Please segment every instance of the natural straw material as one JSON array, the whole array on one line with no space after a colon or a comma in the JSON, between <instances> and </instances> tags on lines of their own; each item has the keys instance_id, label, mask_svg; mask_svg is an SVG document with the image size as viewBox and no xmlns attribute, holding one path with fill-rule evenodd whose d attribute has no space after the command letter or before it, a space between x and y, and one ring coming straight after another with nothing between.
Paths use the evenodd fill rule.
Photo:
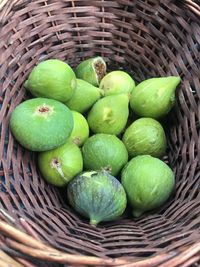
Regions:
<instances>
[{"instance_id":1,"label":"natural straw material","mask_svg":"<svg viewBox=\"0 0 200 267\"><path fill-rule=\"evenodd\" d=\"M200 259L200 193L199 189L200 177L200 48L200 2L188 0L111 0L31 0L1 0L0 5L0 82L1 86L0 105L0 129L1 133L0 150L0 266L28 267L45 266L81 266L174 267L198 266ZM154 213L150 213L136 220L132 219L128 212L119 221L103 223L96 227L90 226L87 220L81 218L67 205L66 192L45 183L37 169L36 155L22 148L13 138L9 129L9 120L12 111L21 101L29 97L23 88L23 84L31 70L38 62L50 58L56 58L64 60L74 67L82 60L97 55L104 56L110 69L125 68L138 82L150 77L173 75L179 75L183 81L177 92L176 106L167 118L161 122L165 125L169 149L164 159L174 170L176 177L176 189L168 203Z\"/></svg>"}]
</instances>

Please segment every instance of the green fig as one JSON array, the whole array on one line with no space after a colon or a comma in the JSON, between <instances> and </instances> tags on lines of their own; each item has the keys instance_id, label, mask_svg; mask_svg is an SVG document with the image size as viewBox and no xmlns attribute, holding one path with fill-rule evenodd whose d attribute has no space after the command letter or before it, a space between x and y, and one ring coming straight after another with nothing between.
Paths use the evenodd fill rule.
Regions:
<instances>
[{"instance_id":1,"label":"green fig","mask_svg":"<svg viewBox=\"0 0 200 267\"><path fill-rule=\"evenodd\" d=\"M58 101L52 99L44 98L35 98L33 99L27 100L18 105L14 110L11 115L10 126L12 133L19 143L26 148L33 151L44 151L52 149L64 144L71 133L73 128L73 117L71 111L62 103Z\"/></svg>"},{"instance_id":2,"label":"green fig","mask_svg":"<svg viewBox=\"0 0 200 267\"><path fill-rule=\"evenodd\" d=\"M102 91L98 88L83 80L79 79L77 79L77 87L74 94L73 95L70 100L65 103L70 109L76 111L80 113L84 113L85 112L92 107L93 104L99 99L100 99Z\"/></svg>"},{"instance_id":3,"label":"green fig","mask_svg":"<svg viewBox=\"0 0 200 267\"><path fill-rule=\"evenodd\" d=\"M134 81L129 74L123 71L117 70L115 71L113 71L104 76L100 83L100 90L101 88L104 92L104 94L105 96L110 95L123 93L127 93L130 94L135 86L135 82Z\"/></svg>"},{"instance_id":4,"label":"green fig","mask_svg":"<svg viewBox=\"0 0 200 267\"><path fill-rule=\"evenodd\" d=\"M64 186L77 175L82 172L83 168L83 162L82 155L80 150L76 145L69 141L68 140L65 144L59 147L49 151L41 152L38 155L38 163L39 169L45 180L49 183L60 187Z\"/></svg>"},{"instance_id":5,"label":"green fig","mask_svg":"<svg viewBox=\"0 0 200 267\"><path fill-rule=\"evenodd\" d=\"M97 134L92 136L85 142L85 143L82 149L83 158L84 164L84 169L87 170L101 170L103 169L109 172L113 175L117 175L125 164L127 163L128 159L128 153L125 146L121 140L114 135L104 134Z\"/></svg>"},{"instance_id":6,"label":"green fig","mask_svg":"<svg viewBox=\"0 0 200 267\"><path fill-rule=\"evenodd\" d=\"M173 173L169 166L159 159L153 157L149 155L142 155L134 158L125 166L122 172L121 180L125 190L126 191L129 204L133 207L133 217L139 217L145 212L159 207L167 201L173 190L175 183L175 178Z\"/></svg>"},{"instance_id":7,"label":"green fig","mask_svg":"<svg viewBox=\"0 0 200 267\"><path fill-rule=\"evenodd\" d=\"M104 76L106 73L106 64L102 57L96 57L94 58L90 58L81 62L76 68L75 70L76 76L77 78L82 79L95 86L99 86L101 80Z\"/></svg>"},{"instance_id":8,"label":"green fig","mask_svg":"<svg viewBox=\"0 0 200 267\"><path fill-rule=\"evenodd\" d=\"M83 115L75 111L72 111L73 118L74 122L74 126L71 134L69 138L73 143L79 146L82 146L87 139L88 139L89 135L89 127L87 121Z\"/></svg>"},{"instance_id":9,"label":"green fig","mask_svg":"<svg viewBox=\"0 0 200 267\"><path fill-rule=\"evenodd\" d=\"M66 63L60 60L54 59L50 59L44 61L40 63L35 67L34 67L24 85L27 90L35 97L42 97L54 99L62 102L66 102L71 98L75 91L77 85L76 81L76 77L74 72L70 66Z\"/></svg>"},{"instance_id":10,"label":"green fig","mask_svg":"<svg viewBox=\"0 0 200 267\"><path fill-rule=\"evenodd\" d=\"M123 187L117 179L104 171L100 172L90 171L92 172L85 172L80 175L72 180L69 184L67 190L67 194L69 202L74 209L79 213L85 217L90 219L90 224L95 226L99 223L103 221L109 221L117 219L118 217L122 215L126 207L127 202L126 197L125 191Z\"/></svg>"},{"instance_id":11,"label":"green fig","mask_svg":"<svg viewBox=\"0 0 200 267\"><path fill-rule=\"evenodd\" d=\"M164 130L161 124L157 121L151 118L141 118L136 120L126 129L126 130L123 136L123 141L129 153L129 156L132 157L139 155L150 155L156 157L160 157L164 155L166 150L166 138Z\"/></svg>"},{"instance_id":12,"label":"green fig","mask_svg":"<svg viewBox=\"0 0 200 267\"><path fill-rule=\"evenodd\" d=\"M128 95L124 94L121 94L117 95L113 95L105 97L99 100L94 104L89 113L87 118L89 126L94 133L101 133L112 134L117 135L121 133L125 127L126 124L128 119L129 111L128 107L129 103L129 99Z\"/></svg>"},{"instance_id":13,"label":"green fig","mask_svg":"<svg viewBox=\"0 0 200 267\"><path fill-rule=\"evenodd\" d=\"M152 118L157 119L166 115L170 111L173 106L175 102L175 92L176 88L181 81L180 77L171 76L167 77L154 78L148 79L142 82L133 89L132 94L130 100L130 105L133 111L138 115L142 117L148 117Z\"/></svg>"}]
</instances>

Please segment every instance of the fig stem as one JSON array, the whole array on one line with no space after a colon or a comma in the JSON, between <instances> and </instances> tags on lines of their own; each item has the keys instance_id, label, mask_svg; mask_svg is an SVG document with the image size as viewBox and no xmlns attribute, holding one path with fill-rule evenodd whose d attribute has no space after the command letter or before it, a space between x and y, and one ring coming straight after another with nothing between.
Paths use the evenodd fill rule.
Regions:
<instances>
[{"instance_id":1,"label":"fig stem","mask_svg":"<svg viewBox=\"0 0 200 267\"><path fill-rule=\"evenodd\" d=\"M138 218L139 217L145 212L141 210L136 210L135 208L132 212L133 216L134 217Z\"/></svg>"},{"instance_id":2,"label":"fig stem","mask_svg":"<svg viewBox=\"0 0 200 267\"><path fill-rule=\"evenodd\" d=\"M94 219L90 219L90 225L97 226L98 222L98 221Z\"/></svg>"}]
</instances>

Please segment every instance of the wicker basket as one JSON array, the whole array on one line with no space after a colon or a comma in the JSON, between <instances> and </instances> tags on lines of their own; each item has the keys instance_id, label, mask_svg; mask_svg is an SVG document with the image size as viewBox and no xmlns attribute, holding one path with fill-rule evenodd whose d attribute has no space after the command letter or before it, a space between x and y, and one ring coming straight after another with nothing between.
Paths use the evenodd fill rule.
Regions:
<instances>
[{"instance_id":1,"label":"wicker basket","mask_svg":"<svg viewBox=\"0 0 200 267\"><path fill-rule=\"evenodd\" d=\"M0 0L0 82L1 86L0 107L0 129L1 133L0 154L0 266L25 266L29 267L42 266L102 266L152 267L197 266L200 261L200 192L199 188L200 178L200 136L199 132L200 108L200 12L199 1L150 0L34 0ZM40 61L49 58L58 58L66 61L73 66L82 60L97 55L104 56L111 68L121 67L130 72L137 81L150 77L172 75L181 75L182 83L177 93L177 104L165 122L167 126L168 152L165 158L176 174L176 192L167 204L155 213L134 220L127 216L119 221L102 224L96 228L91 226L71 210L63 199L62 192L44 182L35 166L35 155L25 150L15 142L9 130L9 118L14 107L27 97L22 85L33 66Z\"/></svg>"}]
</instances>

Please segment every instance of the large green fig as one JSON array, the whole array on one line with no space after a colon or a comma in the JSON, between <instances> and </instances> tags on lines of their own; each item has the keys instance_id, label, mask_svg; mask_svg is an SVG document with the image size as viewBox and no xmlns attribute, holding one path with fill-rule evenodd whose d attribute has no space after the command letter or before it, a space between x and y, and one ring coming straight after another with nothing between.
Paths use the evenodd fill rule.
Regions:
<instances>
[{"instance_id":1,"label":"large green fig","mask_svg":"<svg viewBox=\"0 0 200 267\"><path fill-rule=\"evenodd\" d=\"M130 105L133 111L137 114L142 117L148 117L152 118L157 119L166 115L170 111L173 106L175 102L175 92L176 88L180 82L180 77L170 76L168 77L164 77L154 78L148 79L142 82L133 89L132 94L130 100Z\"/></svg>"},{"instance_id":2,"label":"large green fig","mask_svg":"<svg viewBox=\"0 0 200 267\"><path fill-rule=\"evenodd\" d=\"M11 114L10 125L11 130L14 136L21 145L30 150L35 151L44 151L49 150L55 148L64 144L71 133L73 128L73 117L71 111L62 103L58 101L52 99L44 98L36 98L27 100L18 105Z\"/></svg>"},{"instance_id":3,"label":"large green fig","mask_svg":"<svg viewBox=\"0 0 200 267\"><path fill-rule=\"evenodd\" d=\"M125 166L122 172L122 184L124 187L127 194L128 202L132 206L133 210L133 216L138 217L144 213L145 211L149 211L156 208L160 207L169 197L173 190L175 184L175 180L174 175L172 171L169 166L159 159L148 155L142 155L134 158Z\"/></svg>"},{"instance_id":4,"label":"large green fig","mask_svg":"<svg viewBox=\"0 0 200 267\"><path fill-rule=\"evenodd\" d=\"M100 90L101 88L104 92L105 96L110 95L124 93L130 94L135 86L135 82L134 81L129 74L125 72L120 70L115 70L117 71L113 71L104 76L100 83Z\"/></svg>"},{"instance_id":5,"label":"large green fig","mask_svg":"<svg viewBox=\"0 0 200 267\"><path fill-rule=\"evenodd\" d=\"M72 111L73 118L74 122L74 126L71 134L68 140L70 140L75 144L79 146L82 146L87 139L88 139L89 135L89 127L87 121L83 115L82 114L75 111Z\"/></svg>"},{"instance_id":6,"label":"large green fig","mask_svg":"<svg viewBox=\"0 0 200 267\"><path fill-rule=\"evenodd\" d=\"M59 147L49 151L42 152L38 154L38 165L44 179L49 183L59 187L64 186L77 175L82 172L83 168L83 161L81 152L79 148L74 144L70 141L67 141L65 144Z\"/></svg>"},{"instance_id":7,"label":"large green fig","mask_svg":"<svg viewBox=\"0 0 200 267\"><path fill-rule=\"evenodd\" d=\"M85 217L90 219L90 225L96 225L103 221L109 221L117 219L118 217L122 215L126 207L126 203L127 203L125 191L123 187L117 179L104 171L100 172L90 171L92 172L86 172L75 178L69 183L67 190L67 194L69 202L74 209L79 213Z\"/></svg>"},{"instance_id":8,"label":"large green fig","mask_svg":"<svg viewBox=\"0 0 200 267\"><path fill-rule=\"evenodd\" d=\"M164 130L161 124L157 121L151 118L140 118L132 123L126 130L123 136L123 141L129 153L129 156L132 157L139 155L151 155L155 157L159 157L163 156L166 150L166 138Z\"/></svg>"},{"instance_id":9,"label":"large green fig","mask_svg":"<svg viewBox=\"0 0 200 267\"><path fill-rule=\"evenodd\" d=\"M106 73L106 64L102 57L96 57L94 58L90 58L81 62L76 68L75 70L76 76L77 78L82 79L95 86L99 86L101 80L104 76Z\"/></svg>"},{"instance_id":10,"label":"large green fig","mask_svg":"<svg viewBox=\"0 0 200 267\"><path fill-rule=\"evenodd\" d=\"M83 113L90 109L93 104L99 99L100 99L102 92L102 90L83 80L79 79L77 79L77 87L74 94L73 95L70 100L65 103L70 109L76 111L80 113Z\"/></svg>"},{"instance_id":11,"label":"large green fig","mask_svg":"<svg viewBox=\"0 0 200 267\"><path fill-rule=\"evenodd\" d=\"M129 102L129 98L128 95L124 94L120 94L118 95L111 95L103 98L97 101L93 106L90 111L88 115L88 122L89 126L94 133L101 133L112 134L116 135L120 134L125 127L126 124L128 119L129 111L128 106Z\"/></svg>"},{"instance_id":12,"label":"large green fig","mask_svg":"<svg viewBox=\"0 0 200 267\"><path fill-rule=\"evenodd\" d=\"M121 140L114 135L104 134L98 134L91 136L85 143L82 149L84 165L85 170L101 170L103 169L109 171L113 176L117 175L124 165L127 163L128 159L128 153L125 146Z\"/></svg>"},{"instance_id":13,"label":"large green fig","mask_svg":"<svg viewBox=\"0 0 200 267\"><path fill-rule=\"evenodd\" d=\"M59 101L64 102L68 101L72 96L75 91L77 85L76 80L75 74L70 66L66 63L60 60L54 59L50 59L44 61L40 63L35 67L33 69L24 85L27 90L30 91L33 96L40 97L44 97L54 99Z\"/></svg>"}]
</instances>

